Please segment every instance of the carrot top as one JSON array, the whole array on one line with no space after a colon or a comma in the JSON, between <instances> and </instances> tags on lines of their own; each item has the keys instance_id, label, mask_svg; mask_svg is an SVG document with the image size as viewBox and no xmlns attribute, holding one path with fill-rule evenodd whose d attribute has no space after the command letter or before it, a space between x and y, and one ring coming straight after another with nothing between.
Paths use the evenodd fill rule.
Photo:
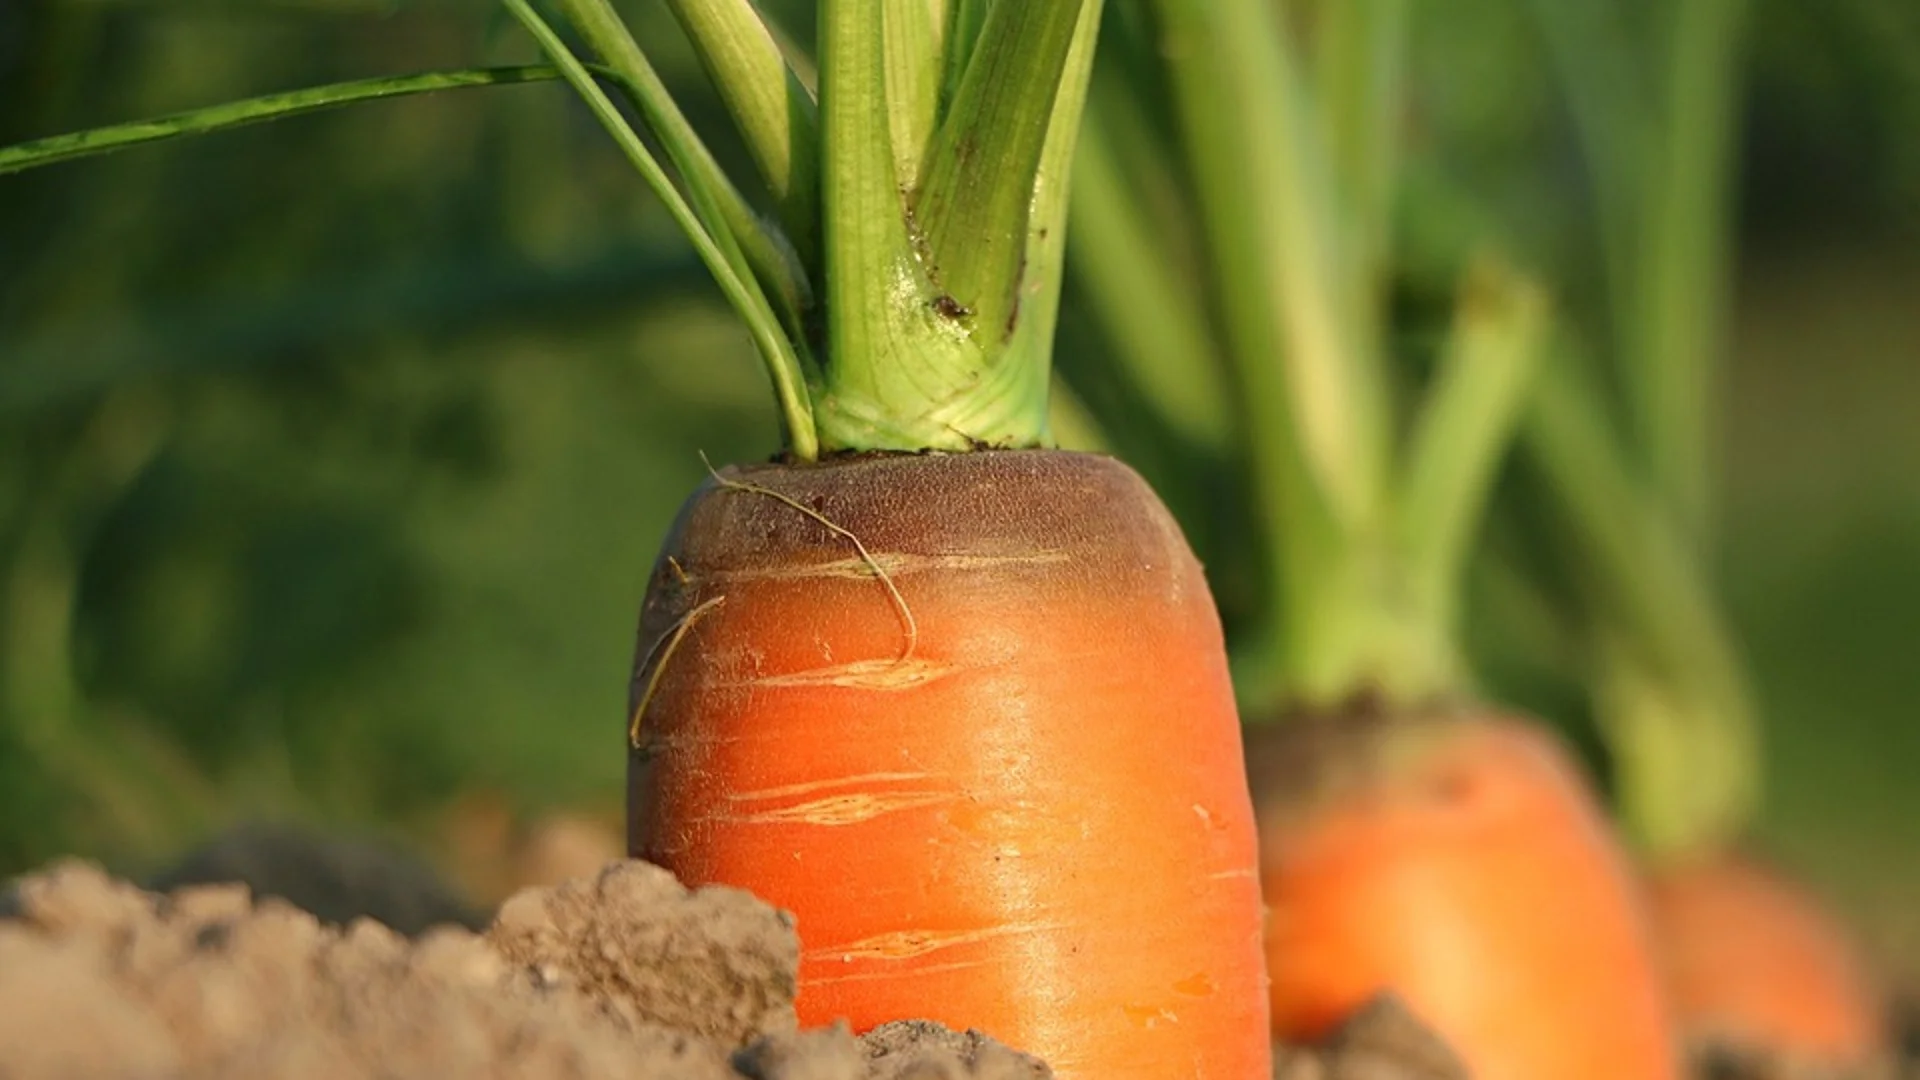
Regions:
<instances>
[{"instance_id":1,"label":"carrot top","mask_svg":"<svg viewBox=\"0 0 1920 1080\"><path fill-rule=\"evenodd\" d=\"M818 93L801 76L749 0L667 0L719 92L756 166L762 202L750 201L702 141L609 0L558 0L564 21L595 59L587 62L528 0L502 0L553 63L424 73L305 88L0 148L0 175L180 136L204 134L353 103L447 89L564 79L574 87L669 210L750 332L777 395L787 453L803 461L834 451L1031 447L1048 443L1052 347L1065 244L1066 186L1104 0L1057 0L1044 4L967 0L898 4L877 0L825 0L818 6ZM606 88L625 98L654 143L644 140Z\"/></svg>"},{"instance_id":2,"label":"carrot top","mask_svg":"<svg viewBox=\"0 0 1920 1080\"><path fill-rule=\"evenodd\" d=\"M1143 0L1128 7L1091 96L1076 185L1078 270L1126 374L1166 407L1166 428L1241 466L1256 513L1256 628L1238 643L1235 668L1250 715L1331 706L1363 693L1409 704L1463 690L1467 678L1455 639L1462 567L1497 465L1510 442L1548 320L1545 294L1503 257L1488 250L1464 268L1451 328L1435 369L1401 424L1386 296L1397 170L1395 147L1407 5L1399 0L1355 0L1322 6L1310 44L1294 39L1283 11L1264 0ZM1192 280L1152 252L1194 252ZM1148 303L1171 313L1152 328L1136 310ZM1172 115L1159 116L1158 83L1170 92Z\"/></svg>"},{"instance_id":3,"label":"carrot top","mask_svg":"<svg viewBox=\"0 0 1920 1080\"><path fill-rule=\"evenodd\" d=\"M1744 666L1709 573L1714 539L1712 437L1730 247L1732 157L1744 0L1666 0L1632 22L1598 4L1537 4L1535 13L1590 176L1591 204L1581 207L1597 257L1595 302L1572 311L1526 426L1525 453L1548 519L1538 532L1562 610L1572 612L1596 719L1612 750L1624 819L1640 845L1656 855L1692 851L1730 840L1745 826L1759 795L1759 750L1754 703Z\"/></svg>"},{"instance_id":4,"label":"carrot top","mask_svg":"<svg viewBox=\"0 0 1920 1080\"><path fill-rule=\"evenodd\" d=\"M567 20L627 93L677 175L677 184L556 30L524 0L503 0L588 103L678 220L751 332L777 392L789 454L804 461L832 451L1033 447L1047 442L1051 349L1065 238L1066 184L1102 0L1034 4L972 0L892 5L879 0L824 0L818 22L819 93L808 90L748 0L671 0L670 5L724 98L776 210L771 217L756 213L696 135L607 0L562 0Z\"/></svg>"}]
</instances>

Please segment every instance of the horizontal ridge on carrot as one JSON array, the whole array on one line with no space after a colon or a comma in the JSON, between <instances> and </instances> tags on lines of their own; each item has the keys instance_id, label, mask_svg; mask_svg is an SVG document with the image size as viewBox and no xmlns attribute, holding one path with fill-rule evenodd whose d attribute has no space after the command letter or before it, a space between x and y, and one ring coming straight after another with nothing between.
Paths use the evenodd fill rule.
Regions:
<instances>
[{"instance_id":1,"label":"horizontal ridge on carrot","mask_svg":"<svg viewBox=\"0 0 1920 1080\"><path fill-rule=\"evenodd\" d=\"M1205 576L1174 519L1138 473L1111 456L1051 449L1050 363L1065 237L1066 184L1103 4L1099 0L941 5L825 0L819 10L817 98L792 72L751 6L738 0L670 0L767 182L773 213L751 210L680 115L606 0L566 0L568 21L629 93L681 177L677 187L561 39L521 0L506 0L668 203L755 337L780 403L785 453L765 463L720 467L689 497L657 557L642 606L629 698L629 848L689 883L745 887L794 914L803 947L796 1006L805 1024L928 1018L983 1031L1046 1060L1063 1080L1264 1080L1270 1074L1256 836L1222 628Z\"/></svg>"}]
</instances>

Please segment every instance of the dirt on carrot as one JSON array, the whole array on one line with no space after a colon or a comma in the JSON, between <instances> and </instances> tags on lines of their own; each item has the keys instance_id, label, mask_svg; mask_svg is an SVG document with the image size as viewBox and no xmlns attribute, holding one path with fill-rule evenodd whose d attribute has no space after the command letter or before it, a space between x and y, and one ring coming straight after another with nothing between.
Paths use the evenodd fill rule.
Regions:
<instances>
[{"instance_id":1,"label":"dirt on carrot","mask_svg":"<svg viewBox=\"0 0 1920 1080\"><path fill-rule=\"evenodd\" d=\"M0 923L0 1077L7 1079L170 1080L193 1077L275 1080L475 1077L724 1080L896 1080L921 1077L1038 1080L1052 1075L1042 1063L975 1033L956 1033L923 1021L886 1025L859 1039L843 1026L799 1031L791 1006L799 943L790 918L745 894L725 889L685 890L664 870L638 862L615 862L594 878L515 896L484 937L448 923L410 939L365 918L337 928L279 899L255 900L244 884L192 885L164 894L144 891L84 863L69 861L16 883Z\"/></svg>"}]
</instances>

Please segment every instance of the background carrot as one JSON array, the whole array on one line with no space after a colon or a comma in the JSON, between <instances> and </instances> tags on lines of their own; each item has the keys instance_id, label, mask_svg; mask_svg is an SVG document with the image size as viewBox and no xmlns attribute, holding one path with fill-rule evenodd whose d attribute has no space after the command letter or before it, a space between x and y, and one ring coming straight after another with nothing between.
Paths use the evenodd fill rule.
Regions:
<instances>
[{"instance_id":1,"label":"background carrot","mask_svg":"<svg viewBox=\"0 0 1920 1080\"><path fill-rule=\"evenodd\" d=\"M1876 1065L1885 1053L1886 1006L1860 955L1817 895L1765 862L1740 853L1718 852L1663 863L1653 881L1653 902L1663 940L1674 1002L1694 1038L1706 1049L1760 1055L1757 1063L1766 1068L1864 1069Z\"/></svg>"},{"instance_id":2,"label":"background carrot","mask_svg":"<svg viewBox=\"0 0 1920 1080\"><path fill-rule=\"evenodd\" d=\"M1559 273L1598 280L1592 303L1570 306L1550 377L1543 380L1527 430L1527 467L1516 503L1554 610L1572 617L1593 717L1610 753L1619 806L1651 883L1656 924L1682 1033L1698 1051L1735 1054L1787 1069L1859 1069L1882 1053L1885 1006L1843 924L1785 872L1745 850L1762 790L1759 707L1717 594L1719 377L1730 246L1732 152L1741 128L1734 110L1745 62L1743 0L1673 1L1650 9L1645 24L1616 23L1596 6L1538 4L1537 21L1555 58L1558 87L1576 117L1589 183L1596 267L1568 260ZM1602 122L1603 68L1649 89Z\"/></svg>"},{"instance_id":3,"label":"background carrot","mask_svg":"<svg viewBox=\"0 0 1920 1080\"><path fill-rule=\"evenodd\" d=\"M1263 883L1274 909L1269 941L1275 1030L1296 1039L1322 1036L1388 987L1458 1047L1476 1076L1518 1076L1544 1062L1559 1076L1673 1075L1662 999L1652 992L1643 924L1624 914L1631 871L1594 809L1586 784L1554 739L1533 723L1477 713L1380 720L1401 729L1390 734L1350 722L1327 736L1349 745L1301 761L1326 774L1331 762L1354 771L1318 786L1334 788L1312 803L1271 793L1262 815ZM1254 746L1253 766L1262 792L1288 793L1317 786L1276 763L1275 739ZM1571 1018L1596 1012L1608 1022L1577 1025ZM1633 1062L1646 1072L1627 1073L1619 1062Z\"/></svg>"},{"instance_id":4,"label":"background carrot","mask_svg":"<svg viewBox=\"0 0 1920 1080\"><path fill-rule=\"evenodd\" d=\"M1418 325L1441 346L1406 344L1385 295L1393 261L1404 5L1372 2L1319 5L1305 44L1271 5L1257 0L1188 3L1136 5L1103 56L1122 59L1097 78L1078 173L1082 276L1118 363L1080 369L1077 384L1099 408L1105 380L1150 387L1212 373L1140 439L1171 476L1210 461L1233 481L1224 490L1252 511L1214 534L1227 578L1244 588L1235 609L1235 663L1260 828L1273 1030L1282 1039L1316 1039L1380 991L1394 991L1487 1079L1677 1076L1679 1063L1637 880L1575 758L1538 725L1479 702L1458 641L1461 583L1483 506L1525 405L1553 315L1545 292L1494 245L1451 253L1452 305L1442 326ZM1130 334L1146 298L1173 313L1151 338ZM1235 437L1213 442L1184 434L1213 427ZM1131 447L1129 424L1114 422L1116 444ZM1149 92L1164 84L1173 102L1165 111ZM1153 250L1179 252L1187 261L1151 260ZM1155 435L1180 450L1155 456Z\"/></svg>"}]
</instances>

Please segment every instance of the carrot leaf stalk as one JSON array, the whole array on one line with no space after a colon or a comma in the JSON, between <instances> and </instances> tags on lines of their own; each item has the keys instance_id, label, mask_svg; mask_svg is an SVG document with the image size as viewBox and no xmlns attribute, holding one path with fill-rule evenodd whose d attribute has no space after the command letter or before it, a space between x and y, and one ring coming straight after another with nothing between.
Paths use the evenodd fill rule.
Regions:
<instances>
[{"instance_id":1,"label":"carrot leaf stalk","mask_svg":"<svg viewBox=\"0 0 1920 1080\"><path fill-rule=\"evenodd\" d=\"M1158 219L1140 193L1120 147L1126 125L1114 113L1129 104L1124 97L1108 93L1102 107L1089 110L1081 130L1071 184L1077 228L1067 254L1083 298L1101 323L1112 328L1109 362L1135 383L1177 438L1216 453L1224 451L1234 422L1204 303L1195 280L1167 257L1172 244L1154 228ZM1153 305L1141 303L1142 297L1153 297Z\"/></svg>"},{"instance_id":2,"label":"carrot leaf stalk","mask_svg":"<svg viewBox=\"0 0 1920 1080\"><path fill-rule=\"evenodd\" d=\"M1047 253L1064 229L1065 201L1045 194L1065 182L1075 123L1090 63L1099 3L996 4L987 12L954 97L917 156L890 146L897 125L888 108L889 73L918 53L925 40L913 34L873 34L877 22L916 18L874 0L836 0L822 6L823 225L830 343L821 404L822 441L834 449L964 449L974 445L1033 446L1046 441L1051 315L1061 262ZM897 179L903 161L920 169L917 187L904 194ZM1037 317L1045 335L1019 332L1027 317Z\"/></svg>"},{"instance_id":3,"label":"carrot leaf stalk","mask_svg":"<svg viewBox=\"0 0 1920 1080\"><path fill-rule=\"evenodd\" d=\"M778 223L755 216L689 125L607 0L563 0L567 20L627 93L679 176L676 186L560 38L523 0L503 0L580 91L679 220L752 330L773 377L787 428L787 451L802 461L841 451L1036 447L1049 442L1052 335L1063 263L1067 183L1102 4L1099 0L1038 4L888 4L873 0L827 0L819 9L817 103L784 58L770 30L744 0L674 0L672 6L739 128L778 210Z\"/></svg>"},{"instance_id":4,"label":"carrot leaf stalk","mask_svg":"<svg viewBox=\"0 0 1920 1080\"><path fill-rule=\"evenodd\" d=\"M1449 645L1458 616L1468 554L1499 465L1519 426L1548 329L1549 310L1543 290L1534 282L1489 259L1469 270L1454 314L1455 324L1441 359L1439 372L1411 435L1397 502L1397 532L1412 610L1427 613L1422 622L1446 638L1424 652L1429 656L1454 660ZM1436 681L1459 682L1458 669L1434 673Z\"/></svg>"},{"instance_id":5,"label":"carrot leaf stalk","mask_svg":"<svg viewBox=\"0 0 1920 1080\"><path fill-rule=\"evenodd\" d=\"M803 461L818 455L818 441L799 352L755 277L720 207L714 179L696 171L687 180L692 202L679 191L655 157L579 59L525 0L503 0L571 83L672 214L750 330L775 387L790 448ZM668 103L655 102L657 122L668 129L670 146L676 133L694 139L690 129L680 133L668 118L679 115ZM673 157L697 163L705 154L684 142ZM649 100L654 84L643 77L631 86L635 98ZM626 51L610 41L608 51L620 57Z\"/></svg>"},{"instance_id":6,"label":"carrot leaf stalk","mask_svg":"<svg viewBox=\"0 0 1920 1080\"><path fill-rule=\"evenodd\" d=\"M1534 4L1594 180L1600 245L1606 262L1605 348L1588 355L1558 357L1530 423L1529 446L1563 519L1575 575L1583 580L1594 642L1593 706L1614 750L1623 813L1636 840L1655 858L1703 850L1735 840L1759 802L1760 772L1757 720L1741 659L1707 576L1711 541L1712 390L1722 348L1720 326L1726 273L1731 147L1742 0L1659 4L1648 39L1655 66L1638 67L1626 30L1602 5L1576 1ZM1601 370L1620 390L1617 410L1597 383Z\"/></svg>"},{"instance_id":7,"label":"carrot leaf stalk","mask_svg":"<svg viewBox=\"0 0 1920 1080\"><path fill-rule=\"evenodd\" d=\"M816 266L819 156L817 107L813 96L786 60L774 37L747 0L669 0L669 7L694 45L702 64L721 95L779 209L780 220L797 255L810 270ZM611 11L603 3L591 4L603 19Z\"/></svg>"},{"instance_id":8,"label":"carrot leaf stalk","mask_svg":"<svg viewBox=\"0 0 1920 1080\"><path fill-rule=\"evenodd\" d=\"M1559 352L1541 374L1526 426L1526 444L1563 528L1592 637L1596 715L1616 756L1621 808L1631 835L1650 853L1674 852L1733 838L1749 817L1758 795L1757 748L1749 689L1728 629L1702 574L1698 558L1670 513L1639 481L1601 403L1600 391L1567 353Z\"/></svg>"},{"instance_id":9,"label":"carrot leaf stalk","mask_svg":"<svg viewBox=\"0 0 1920 1080\"><path fill-rule=\"evenodd\" d=\"M1464 283L1440 374L1412 407L1412 434L1397 431L1384 293L1395 193L1393 147L1409 14L1400 0L1358 0L1323 10L1310 49L1295 40L1282 13L1260 0L1224 0L1206 5L1160 0L1151 6L1175 103L1191 188L1189 205L1207 249L1217 325L1261 528L1266 626L1242 639L1235 669L1251 715L1332 706L1364 693L1411 705L1461 690L1454 627L1463 559L1494 476L1514 433L1547 317L1545 296L1523 270L1490 257ZM1120 111L1103 95L1087 127L1096 133ZM1097 173L1085 184L1095 213L1109 194Z\"/></svg>"}]
</instances>

